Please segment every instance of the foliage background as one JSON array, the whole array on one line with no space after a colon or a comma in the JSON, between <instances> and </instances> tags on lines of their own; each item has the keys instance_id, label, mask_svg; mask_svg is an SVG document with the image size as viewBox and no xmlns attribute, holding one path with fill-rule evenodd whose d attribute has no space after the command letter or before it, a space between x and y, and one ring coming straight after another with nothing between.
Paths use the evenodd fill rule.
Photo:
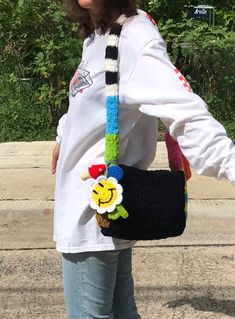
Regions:
<instances>
[{"instance_id":1,"label":"foliage background","mask_svg":"<svg viewBox=\"0 0 235 319\"><path fill-rule=\"evenodd\" d=\"M56 126L59 118L67 109L67 90L70 79L81 59L82 43L76 36L76 25L69 23L65 13L59 2L48 0L0 0L0 117L1 121L0 132L0 141L29 140L39 140L54 139ZM216 27L210 27L204 22L193 19L189 19L185 5L193 5L204 4L205 1L157 0L139 0L140 7L151 14L156 21L161 32L168 46L168 50L173 62L189 80L195 92L204 98L214 116L224 124L230 135L235 140L235 28L235 6L231 0L208 0L207 3L216 7Z\"/></svg>"}]
</instances>

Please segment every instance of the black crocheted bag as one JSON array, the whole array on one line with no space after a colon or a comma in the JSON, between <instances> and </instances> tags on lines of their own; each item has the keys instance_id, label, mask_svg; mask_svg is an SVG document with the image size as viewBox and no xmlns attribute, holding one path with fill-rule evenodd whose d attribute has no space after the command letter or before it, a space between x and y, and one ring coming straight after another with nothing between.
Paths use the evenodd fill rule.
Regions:
<instances>
[{"instance_id":1,"label":"black crocheted bag","mask_svg":"<svg viewBox=\"0 0 235 319\"><path fill-rule=\"evenodd\" d=\"M108 220L108 228L100 226L103 235L122 239L137 240L147 240L160 239L178 236L182 234L185 228L186 222L186 214L185 207L187 199L187 194L185 189L186 185L184 173L181 171L172 172L167 170L159 170L151 171L143 170L133 167L125 166L121 165L124 172L124 176L119 182L123 188L123 199L122 204L127 211L129 215L128 219Z\"/></svg>"}]
</instances>

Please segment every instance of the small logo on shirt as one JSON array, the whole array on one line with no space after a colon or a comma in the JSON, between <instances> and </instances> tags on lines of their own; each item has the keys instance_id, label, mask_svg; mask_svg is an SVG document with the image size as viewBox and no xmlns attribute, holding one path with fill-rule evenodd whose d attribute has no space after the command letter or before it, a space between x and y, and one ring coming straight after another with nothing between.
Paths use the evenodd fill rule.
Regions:
<instances>
[{"instance_id":1,"label":"small logo on shirt","mask_svg":"<svg viewBox=\"0 0 235 319\"><path fill-rule=\"evenodd\" d=\"M75 97L77 93L78 93L82 94L84 90L91 86L93 83L93 82L90 76L90 72L80 68L78 68L75 73L70 83L70 92L73 97Z\"/></svg>"}]
</instances>

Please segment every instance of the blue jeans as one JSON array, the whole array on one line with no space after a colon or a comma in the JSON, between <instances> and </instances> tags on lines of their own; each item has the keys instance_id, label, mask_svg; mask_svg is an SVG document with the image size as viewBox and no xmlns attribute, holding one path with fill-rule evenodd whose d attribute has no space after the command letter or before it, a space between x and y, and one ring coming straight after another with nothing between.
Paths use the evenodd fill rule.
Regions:
<instances>
[{"instance_id":1,"label":"blue jeans","mask_svg":"<svg viewBox=\"0 0 235 319\"><path fill-rule=\"evenodd\" d=\"M140 319L136 306L134 296L134 290L132 274L132 249L130 249L96 252L90 252L70 254L62 254L62 263L65 301L69 319Z\"/></svg>"}]
</instances>

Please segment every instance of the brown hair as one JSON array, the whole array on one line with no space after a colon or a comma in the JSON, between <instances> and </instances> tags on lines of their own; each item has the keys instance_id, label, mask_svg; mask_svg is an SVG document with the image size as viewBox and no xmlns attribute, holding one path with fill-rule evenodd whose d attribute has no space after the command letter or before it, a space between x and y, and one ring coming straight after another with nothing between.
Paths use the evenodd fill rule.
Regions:
<instances>
[{"instance_id":1,"label":"brown hair","mask_svg":"<svg viewBox=\"0 0 235 319\"><path fill-rule=\"evenodd\" d=\"M102 0L102 8L101 13L96 19L96 27L100 27L103 35L113 24L120 14L125 14L128 18L137 14L137 0ZM83 8L79 5L78 0L62 0L66 7L69 16L72 21L78 23L78 33L80 37L85 38L89 36L93 33L95 28L93 24L88 10Z\"/></svg>"}]
</instances>

